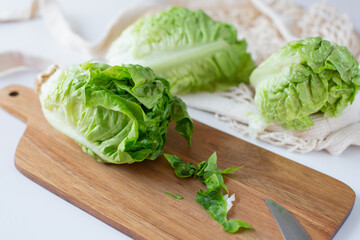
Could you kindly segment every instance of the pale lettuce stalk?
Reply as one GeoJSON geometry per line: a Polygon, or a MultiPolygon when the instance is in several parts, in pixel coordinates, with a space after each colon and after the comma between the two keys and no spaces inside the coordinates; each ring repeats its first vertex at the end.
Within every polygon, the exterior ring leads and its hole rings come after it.
{"type": "Polygon", "coordinates": [[[354,57],[346,47],[337,45],[337,44],[329,41],[323,40],[319,37],[311,37],[304,40],[294,41],[289,43],[284,47],[273,54],[253,71],[250,77],[250,83],[256,89],[255,100],[257,108],[267,123],[276,123],[282,125],[285,129],[294,130],[304,130],[313,125],[311,118],[311,114],[320,113],[326,118],[339,116],[349,103],[353,102],[357,91],[360,87],[360,74],[359,65],[354,57]]]}
{"type": "Polygon", "coordinates": [[[74,65],[65,70],[58,69],[47,81],[42,84],[39,95],[44,115],[51,125],[61,132],[73,139],[82,147],[83,151],[90,155],[100,162],[121,164],[141,161],[145,159],[155,159],[162,154],[166,140],[167,128],[171,120],[176,122],[176,129],[190,143],[193,127],[192,122],[186,110],[186,106],[179,98],[171,96],[169,92],[169,83],[162,78],[155,76],[151,69],[137,65],[117,66],[111,66],[104,64],[87,62],[79,65],[74,65]]]}
{"type": "Polygon", "coordinates": [[[172,93],[177,94],[199,91],[213,91],[224,90],[241,82],[248,82],[250,73],[255,67],[250,55],[246,51],[246,40],[238,41],[235,27],[229,24],[216,21],[212,19],[201,10],[193,11],[179,7],[174,7],[166,11],[161,12],[152,16],[140,19],[126,29],[118,39],[113,43],[108,52],[107,59],[110,64],[121,64],[125,63],[138,64],[152,68],[156,74],[167,79],[170,83],[172,93]]]}

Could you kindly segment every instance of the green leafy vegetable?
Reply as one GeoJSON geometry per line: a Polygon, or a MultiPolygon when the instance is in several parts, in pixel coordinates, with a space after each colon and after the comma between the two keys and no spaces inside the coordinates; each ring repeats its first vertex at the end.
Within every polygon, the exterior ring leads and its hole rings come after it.
{"type": "Polygon", "coordinates": [[[197,171],[196,166],[192,163],[183,163],[183,161],[177,156],[176,155],[164,154],[164,155],[172,167],[174,168],[176,176],[180,177],[181,178],[185,178],[193,176],[196,172],[197,171]]]}
{"type": "Polygon", "coordinates": [[[197,194],[196,201],[202,205],[212,218],[221,224],[226,231],[233,233],[237,232],[241,228],[253,228],[248,223],[238,220],[227,220],[227,204],[222,193],[223,188],[227,193],[228,191],[223,179],[222,174],[228,174],[242,167],[234,168],[229,168],[225,170],[222,170],[217,167],[217,156],[215,151],[207,161],[200,162],[197,167],[191,163],[185,163],[178,157],[176,155],[164,154],[165,157],[174,169],[177,176],[182,178],[194,176],[200,178],[201,182],[205,184],[207,188],[206,190],[200,190],[197,194]]]}
{"type": "Polygon", "coordinates": [[[223,181],[221,174],[217,173],[212,173],[209,177],[205,178],[205,182],[207,189],[206,191],[201,190],[197,193],[196,200],[199,203],[203,206],[205,210],[209,212],[210,216],[215,220],[221,224],[226,231],[233,233],[237,232],[241,228],[252,228],[248,223],[238,220],[227,220],[227,211],[226,202],[222,194],[221,188],[225,188],[226,192],[227,189],[223,181]]]}
{"type": "Polygon", "coordinates": [[[183,197],[177,194],[175,194],[175,195],[168,192],[165,192],[166,194],[176,199],[183,199],[183,197]]]}
{"type": "Polygon", "coordinates": [[[165,78],[171,83],[171,93],[176,94],[198,91],[213,91],[224,90],[241,82],[248,82],[250,73],[255,67],[250,55],[246,51],[247,44],[245,40],[238,41],[235,27],[229,24],[215,21],[201,10],[193,11],[179,7],[175,7],[149,17],[140,19],[126,29],[118,39],[114,41],[108,52],[107,59],[111,64],[135,63],[152,68],[156,74],[165,78]]]}
{"type": "Polygon", "coordinates": [[[277,52],[272,55],[251,73],[250,84],[255,87],[256,91],[255,100],[256,105],[266,122],[281,124],[284,128],[292,130],[304,130],[313,125],[310,115],[319,112],[326,118],[339,116],[347,105],[353,102],[357,91],[360,87],[360,72],[357,61],[345,46],[339,46],[335,43],[329,41],[323,40],[319,37],[312,37],[304,40],[294,41],[289,43],[277,52]]]}
{"type": "Polygon", "coordinates": [[[162,154],[166,139],[167,128],[171,120],[176,122],[176,128],[190,144],[193,127],[192,121],[187,112],[185,104],[178,98],[170,95],[169,84],[165,79],[155,76],[151,69],[137,65],[111,66],[104,64],[87,62],[79,65],[74,65],[63,71],[59,69],[41,86],[40,99],[44,114],[51,125],[64,134],[72,138],[81,145],[83,150],[100,162],[121,164],[130,163],[147,159],[155,159],[162,154]]]}

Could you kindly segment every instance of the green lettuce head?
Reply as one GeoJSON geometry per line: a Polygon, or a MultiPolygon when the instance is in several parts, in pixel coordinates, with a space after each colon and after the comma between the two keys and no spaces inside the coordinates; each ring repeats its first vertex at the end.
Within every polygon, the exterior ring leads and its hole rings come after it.
{"type": "Polygon", "coordinates": [[[63,71],[58,68],[40,88],[40,99],[44,115],[53,127],[73,139],[82,147],[83,151],[90,155],[100,162],[113,163],[117,164],[137,162],[146,159],[155,159],[162,154],[166,140],[167,128],[171,120],[176,122],[176,130],[187,140],[189,144],[193,129],[193,124],[187,112],[185,104],[178,98],[170,95],[169,90],[169,84],[165,79],[155,76],[152,70],[138,65],[112,66],[105,64],[87,62],[79,65],[74,65],[63,71]]]}
{"type": "Polygon", "coordinates": [[[357,91],[360,87],[360,71],[356,60],[346,47],[337,45],[337,44],[329,41],[323,40],[319,37],[311,37],[304,40],[294,41],[289,43],[284,47],[273,54],[257,68],[253,72],[250,77],[250,83],[256,89],[255,102],[259,111],[268,123],[276,123],[282,125],[285,129],[294,130],[304,130],[313,125],[310,115],[318,112],[322,113],[324,117],[338,117],[349,104],[353,102],[357,91]]]}
{"type": "Polygon", "coordinates": [[[238,41],[236,28],[230,24],[214,21],[201,10],[193,11],[179,7],[174,7],[168,10],[149,17],[140,19],[126,29],[118,39],[114,41],[108,52],[107,59],[110,64],[121,64],[125,63],[138,64],[152,68],[156,74],[168,80],[171,86],[171,93],[180,94],[198,91],[215,91],[224,90],[231,86],[237,85],[241,82],[248,82],[250,73],[255,67],[250,55],[246,51],[247,44],[245,40],[238,41]]]}

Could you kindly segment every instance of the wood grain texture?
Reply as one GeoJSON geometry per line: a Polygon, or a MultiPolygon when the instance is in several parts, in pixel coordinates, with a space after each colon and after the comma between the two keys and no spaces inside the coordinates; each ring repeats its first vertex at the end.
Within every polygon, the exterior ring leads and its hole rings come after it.
{"type": "Polygon", "coordinates": [[[342,182],[316,171],[195,121],[195,126],[191,150],[187,146],[185,140],[174,130],[174,126],[170,126],[165,152],[175,154],[187,161],[197,163],[206,159],[216,150],[218,157],[219,168],[235,167],[241,165],[246,167],[224,178],[231,193],[236,193],[236,200],[232,209],[228,215],[229,219],[237,218],[249,223],[255,228],[232,234],[223,231],[221,225],[211,219],[207,213],[195,200],[196,192],[204,186],[197,180],[176,178],[173,170],[163,157],[153,161],[148,160],[130,165],[121,165],[101,164],[84,154],[75,142],[53,129],[43,117],[37,96],[30,88],[14,85],[0,91],[0,107],[29,124],[19,143],[15,157],[15,164],[18,170],[26,176],[57,195],[124,233],[136,239],[282,239],[280,231],[265,202],[264,197],[274,200],[288,209],[298,220],[313,239],[328,239],[333,237],[346,219],[352,208],[355,198],[355,192],[342,182]],[[164,193],[169,192],[183,196],[182,201],[172,198],[164,193]],[[16,91],[18,96],[9,96],[16,91]]]}

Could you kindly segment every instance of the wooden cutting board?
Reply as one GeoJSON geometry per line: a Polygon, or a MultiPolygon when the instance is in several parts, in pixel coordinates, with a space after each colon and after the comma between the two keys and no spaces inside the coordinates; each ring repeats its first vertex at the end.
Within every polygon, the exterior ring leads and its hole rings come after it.
{"type": "Polygon", "coordinates": [[[14,85],[0,90],[0,106],[29,125],[19,143],[15,157],[15,164],[18,170],[26,176],[57,195],[124,233],[136,239],[282,239],[280,231],[264,200],[265,197],[274,200],[288,209],[298,220],[313,239],[325,239],[332,238],[347,218],[354,204],[355,194],[352,189],[340,181],[220,131],[195,121],[191,150],[187,146],[185,140],[174,130],[174,126],[170,126],[165,152],[175,154],[187,161],[197,163],[206,159],[216,150],[218,157],[218,164],[221,169],[245,165],[245,167],[224,178],[231,193],[236,193],[236,201],[228,215],[229,219],[241,219],[251,224],[255,229],[241,231],[235,235],[224,231],[195,200],[196,192],[204,187],[198,180],[177,178],[166,160],[162,157],[154,161],[147,160],[141,163],[122,165],[100,164],[84,153],[75,142],[53,129],[43,117],[37,95],[30,88],[14,85]],[[184,199],[178,200],[166,195],[165,192],[182,195],[184,199]]]}

